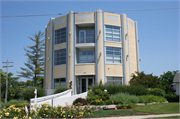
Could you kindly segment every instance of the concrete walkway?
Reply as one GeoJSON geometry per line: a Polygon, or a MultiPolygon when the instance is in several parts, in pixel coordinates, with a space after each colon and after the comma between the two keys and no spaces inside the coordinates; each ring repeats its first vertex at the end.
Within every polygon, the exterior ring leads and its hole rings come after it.
{"type": "MultiPolygon", "coordinates": [[[[102,118],[111,119],[141,119],[150,118],[159,117],[163,117],[176,116],[180,116],[179,112],[178,114],[168,114],[154,115],[149,115],[135,116],[130,116],[116,117],[104,117],[102,118]]],[[[91,118],[94,119],[103,119],[101,118],[91,118]]]]}

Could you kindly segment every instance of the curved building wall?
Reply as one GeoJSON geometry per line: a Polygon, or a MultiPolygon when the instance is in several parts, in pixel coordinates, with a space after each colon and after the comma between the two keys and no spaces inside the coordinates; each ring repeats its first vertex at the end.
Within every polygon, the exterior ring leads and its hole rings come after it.
{"type": "MultiPolygon", "coordinates": [[[[132,20],[126,16],[126,14],[119,15],[114,13],[104,12],[100,9],[94,12],[89,12],[75,13],[71,11],[66,15],[59,17],[55,19],[51,18],[46,28],[46,51],[45,56],[46,60],[45,65],[45,89],[54,89],[54,79],[57,78],[62,77],[66,78],[66,85],[68,87],[69,81],[73,81],[72,85],[73,95],[83,90],[79,90],[81,83],[81,75],[84,77],[86,74],[90,78],[92,76],[95,80],[92,82],[100,83],[98,82],[106,83],[109,77],[113,78],[114,77],[118,77],[122,78],[124,85],[128,85],[131,78],[131,74],[135,72],[135,71],[139,71],[139,55],[138,46],[137,23],[132,20]],[[107,48],[116,48],[120,49],[120,55],[121,59],[120,63],[110,63],[106,61],[108,61],[107,52],[107,48]],[[66,49],[66,64],[60,65],[54,65],[54,59],[55,51],[60,49],[66,49]],[[112,27],[118,27],[120,32],[120,41],[111,41],[107,40],[108,36],[107,26],[112,27]],[[55,31],[66,27],[66,43],[55,44],[55,31]],[[93,50],[94,55],[94,61],[90,63],[81,63],[80,59],[84,58],[88,61],[88,57],[88,52],[83,52],[87,54],[83,55],[81,51],[87,51],[93,50]],[[88,41],[88,32],[91,32],[91,37],[94,33],[94,41],[88,41]],[[81,34],[85,35],[82,42],[81,34]]],[[[116,34],[112,36],[114,38],[116,34]]]]}

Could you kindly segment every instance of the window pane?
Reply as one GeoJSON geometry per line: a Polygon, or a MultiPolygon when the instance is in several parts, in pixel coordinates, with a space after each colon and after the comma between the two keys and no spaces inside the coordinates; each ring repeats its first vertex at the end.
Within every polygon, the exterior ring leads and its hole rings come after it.
{"type": "Polygon", "coordinates": [[[86,55],[86,51],[80,51],[80,56],[85,55],[86,55]]]}
{"type": "Polygon", "coordinates": [[[108,29],[106,29],[106,33],[113,33],[112,30],[108,29]]]}
{"type": "Polygon", "coordinates": [[[106,47],[106,50],[113,50],[113,48],[111,47],[106,47]]]}
{"type": "Polygon", "coordinates": [[[94,51],[87,51],[87,55],[94,55],[94,51]]]}
{"type": "Polygon", "coordinates": [[[109,59],[113,59],[113,55],[107,55],[106,58],[109,59]]]}
{"type": "Polygon", "coordinates": [[[120,42],[120,38],[114,38],[114,41],[120,42]]]}
{"type": "Polygon", "coordinates": [[[94,61],[94,55],[91,55],[87,57],[88,59],[89,64],[90,63],[93,63],[94,61]]]}
{"type": "Polygon", "coordinates": [[[120,61],[120,56],[114,56],[114,59],[119,59],[120,61]]]}
{"type": "Polygon", "coordinates": [[[112,26],[110,26],[106,25],[106,28],[108,28],[112,29],[112,26]]]}
{"type": "Polygon", "coordinates": [[[120,60],[114,60],[114,63],[120,63],[120,60]]]}
{"type": "Polygon", "coordinates": [[[55,44],[58,44],[66,42],[66,28],[61,28],[63,29],[56,30],[55,33],[55,44]]]}
{"type": "Polygon", "coordinates": [[[113,41],[113,38],[107,37],[106,36],[106,40],[109,41],[113,41]]]}
{"type": "Polygon", "coordinates": [[[114,30],[113,33],[118,34],[120,34],[120,31],[118,31],[114,30]]]}
{"type": "Polygon", "coordinates": [[[59,49],[61,50],[56,50],[54,53],[54,65],[66,64],[66,49],[59,49]]]}
{"type": "Polygon", "coordinates": [[[114,52],[114,55],[120,55],[120,52],[114,52]]]}
{"type": "Polygon", "coordinates": [[[106,62],[109,63],[113,63],[113,60],[109,59],[106,59],[106,62]]]}
{"type": "Polygon", "coordinates": [[[80,56],[80,60],[86,60],[87,56],[80,56]]]}
{"type": "Polygon", "coordinates": [[[120,30],[120,27],[113,27],[113,29],[118,30],[120,30]]]}
{"type": "Polygon", "coordinates": [[[106,33],[106,37],[112,37],[114,35],[112,34],[106,33]]]}

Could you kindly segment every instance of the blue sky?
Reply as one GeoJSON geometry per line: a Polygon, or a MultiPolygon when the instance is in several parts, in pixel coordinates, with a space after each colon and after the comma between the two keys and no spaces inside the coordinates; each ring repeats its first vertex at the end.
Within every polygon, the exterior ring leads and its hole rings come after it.
{"type": "MultiPolygon", "coordinates": [[[[138,36],[140,40],[139,47],[139,52],[141,60],[140,65],[140,70],[146,73],[155,75],[160,76],[164,72],[176,70],[180,70],[179,57],[180,50],[179,33],[179,9],[174,9],[170,10],[165,10],[143,11],[134,11],[114,12],[118,14],[126,13],[127,17],[131,18],[138,23],[138,36]]],[[[70,11],[79,12],[98,11],[96,10],[101,9],[104,11],[111,11],[126,10],[147,9],[170,8],[175,8],[179,7],[179,1],[153,1],[149,2],[137,1],[97,1],[85,1],[87,2],[79,1],[66,1],[68,2],[62,1],[1,1],[1,16],[12,16],[27,15],[50,14],[56,14],[61,13],[64,15],[70,11]]],[[[45,28],[51,17],[56,18],[60,16],[56,15],[51,15],[53,16],[29,17],[23,17],[1,18],[1,22],[0,26],[1,30],[0,40],[1,46],[0,52],[1,56],[0,61],[0,67],[1,69],[4,64],[1,63],[7,61],[7,59],[14,62],[13,67],[9,67],[9,72],[11,72],[16,76],[17,75],[16,71],[21,71],[19,67],[25,67],[24,62],[26,62],[27,58],[25,55],[24,47],[33,45],[34,43],[27,37],[32,37],[32,35],[40,30],[44,32],[45,28]]],[[[25,81],[25,78],[20,78],[19,81],[25,81]]],[[[3,68],[4,72],[7,69],[3,68]]]]}

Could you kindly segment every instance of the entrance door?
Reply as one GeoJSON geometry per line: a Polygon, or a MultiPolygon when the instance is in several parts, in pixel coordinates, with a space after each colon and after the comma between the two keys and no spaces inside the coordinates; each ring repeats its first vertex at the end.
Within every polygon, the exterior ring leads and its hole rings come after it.
{"type": "Polygon", "coordinates": [[[81,78],[80,81],[80,93],[82,93],[88,91],[90,85],[93,84],[94,84],[94,78],[89,78],[91,77],[87,78],[81,78]]]}

